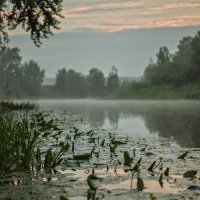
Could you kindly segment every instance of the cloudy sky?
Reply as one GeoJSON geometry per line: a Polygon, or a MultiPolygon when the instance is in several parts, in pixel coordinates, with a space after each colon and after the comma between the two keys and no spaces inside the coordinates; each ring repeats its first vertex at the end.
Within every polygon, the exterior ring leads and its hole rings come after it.
{"type": "Polygon", "coordinates": [[[62,26],[64,31],[76,30],[78,29],[85,28],[103,31],[108,32],[121,31],[126,29],[145,28],[160,27],[171,26],[175,27],[196,25],[200,25],[200,1],[198,0],[84,0],[64,0],[64,9],[63,13],[65,17],[66,17],[62,26]]]}
{"type": "Polygon", "coordinates": [[[68,69],[71,68],[86,74],[91,67],[98,67],[107,75],[113,65],[117,67],[121,76],[141,76],[146,65],[150,57],[155,55],[159,47],[166,45],[173,53],[176,49],[176,46],[181,37],[195,34],[199,28],[200,22],[200,0],[64,0],[63,11],[64,19],[62,19],[61,28],[53,37],[46,41],[40,49],[36,48],[28,38],[20,31],[15,31],[11,39],[11,46],[17,46],[21,49],[21,53],[25,60],[32,59],[36,60],[42,68],[45,68],[47,77],[54,77],[58,69],[65,67],[68,69]]]}

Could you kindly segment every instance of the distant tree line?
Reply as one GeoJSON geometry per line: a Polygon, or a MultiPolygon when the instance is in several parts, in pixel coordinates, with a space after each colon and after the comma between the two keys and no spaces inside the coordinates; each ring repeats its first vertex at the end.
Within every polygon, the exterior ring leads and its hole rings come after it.
{"type": "Polygon", "coordinates": [[[8,98],[12,98],[33,97],[38,96],[40,93],[40,87],[44,77],[44,70],[41,70],[39,66],[35,61],[31,60],[28,62],[22,63],[22,58],[20,55],[20,50],[17,48],[10,48],[4,47],[0,49],[0,97],[8,98]]]}
{"type": "Polygon", "coordinates": [[[181,40],[180,40],[178,45],[177,50],[174,54],[170,54],[170,53],[167,47],[160,47],[160,48],[156,56],[157,59],[156,62],[151,61],[144,71],[144,75],[143,77],[145,82],[149,84],[156,85],[162,85],[171,84],[175,86],[181,86],[190,83],[200,83],[200,30],[194,37],[188,36],[190,37],[185,37],[181,40]]]}
{"type": "Polygon", "coordinates": [[[108,97],[114,96],[117,94],[119,87],[119,78],[117,73],[117,69],[114,67],[112,67],[112,71],[109,74],[108,78],[105,78],[103,73],[100,69],[94,68],[90,69],[89,74],[90,75],[85,76],[80,73],[75,71],[71,69],[67,70],[64,68],[58,71],[56,78],[56,82],[54,88],[57,96],[60,97],[64,97],[68,98],[73,97],[73,98],[78,97],[101,97],[110,96],[108,97]]]}

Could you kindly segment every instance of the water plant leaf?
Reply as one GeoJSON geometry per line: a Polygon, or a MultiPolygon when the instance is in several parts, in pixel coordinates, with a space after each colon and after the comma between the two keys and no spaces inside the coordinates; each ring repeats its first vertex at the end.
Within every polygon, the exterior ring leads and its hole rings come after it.
{"type": "Polygon", "coordinates": [[[151,152],[148,152],[144,155],[149,156],[153,156],[155,154],[151,152]]]}
{"type": "Polygon", "coordinates": [[[109,146],[111,154],[112,153],[114,153],[118,145],[118,144],[113,145],[113,147],[110,143],[109,146]]]}
{"type": "Polygon", "coordinates": [[[145,151],[148,145],[146,143],[145,147],[140,150],[141,151],[145,151]]]}
{"type": "Polygon", "coordinates": [[[95,143],[96,138],[91,138],[93,137],[89,138],[88,139],[88,143],[95,143]]]}
{"type": "Polygon", "coordinates": [[[162,173],[159,178],[159,183],[162,188],[163,188],[163,173],[162,173]]]}
{"type": "Polygon", "coordinates": [[[111,144],[115,145],[115,144],[119,145],[123,145],[127,143],[125,142],[123,142],[118,140],[112,139],[111,142],[111,144]]]}
{"type": "Polygon", "coordinates": [[[197,173],[197,171],[193,170],[189,171],[188,171],[183,174],[183,177],[186,178],[193,178],[197,173]]]}
{"type": "Polygon", "coordinates": [[[50,148],[47,152],[44,162],[44,168],[50,168],[51,166],[51,165],[53,158],[52,149],[50,148]]]}
{"type": "Polygon", "coordinates": [[[153,169],[156,163],[156,161],[154,161],[147,170],[149,171],[153,171],[153,169]]]}
{"type": "Polygon", "coordinates": [[[66,152],[67,151],[70,149],[70,144],[68,143],[62,146],[62,151],[66,152]]]}
{"type": "Polygon", "coordinates": [[[137,180],[137,189],[138,191],[142,191],[144,188],[144,183],[142,178],[138,177],[137,180]]]}
{"type": "Polygon", "coordinates": [[[60,200],[70,200],[68,198],[62,195],[60,196],[60,200]]]}
{"type": "Polygon", "coordinates": [[[184,159],[188,153],[188,151],[186,151],[186,152],[182,154],[182,155],[177,158],[179,159],[184,159]]]}
{"type": "Polygon", "coordinates": [[[100,146],[104,147],[105,143],[105,139],[103,139],[100,145],[100,146]]]}
{"type": "Polygon", "coordinates": [[[91,130],[85,133],[86,135],[90,135],[93,131],[94,130],[91,130]]]}
{"type": "Polygon", "coordinates": [[[93,181],[94,180],[98,180],[99,178],[94,174],[92,174],[88,176],[87,179],[87,183],[91,190],[96,190],[97,188],[97,187],[93,181]]]}
{"type": "Polygon", "coordinates": [[[141,166],[142,156],[137,162],[133,168],[133,171],[138,171],[140,166],[141,166]]]}
{"type": "Polygon", "coordinates": [[[124,154],[124,165],[129,166],[130,166],[133,160],[133,158],[131,158],[128,151],[125,151],[124,154]]]}
{"type": "Polygon", "coordinates": [[[165,172],[164,173],[165,176],[169,176],[169,168],[166,168],[165,172]]]}
{"type": "Polygon", "coordinates": [[[83,153],[85,154],[73,155],[74,160],[89,160],[91,157],[89,153],[83,153]]]}
{"type": "Polygon", "coordinates": [[[87,183],[91,190],[96,190],[97,188],[97,187],[93,181],[92,179],[87,179],[87,183]]]}
{"type": "Polygon", "coordinates": [[[188,190],[200,190],[200,186],[193,185],[191,186],[190,187],[189,185],[188,190]]]}

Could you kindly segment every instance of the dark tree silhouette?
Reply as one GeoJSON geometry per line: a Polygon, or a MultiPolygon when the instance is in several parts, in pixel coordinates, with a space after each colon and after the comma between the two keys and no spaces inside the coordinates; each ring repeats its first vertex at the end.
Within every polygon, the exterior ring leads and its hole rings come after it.
{"type": "Polygon", "coordinates": [[[15,30],[18,26],[22,27],[25,31],[30,33],[31,38],[35,44],[38,48],[42,43],[42,38],[48,38],[48,36],[53,34],[51,29],[59,29],[60,22],[58,19],[62,17],[61,13],[62,9],[62,4],[63,0],[1,0],[0,7],[0,46],[4,45],[8,40],[8,35],[7,30],[15,30]]]}

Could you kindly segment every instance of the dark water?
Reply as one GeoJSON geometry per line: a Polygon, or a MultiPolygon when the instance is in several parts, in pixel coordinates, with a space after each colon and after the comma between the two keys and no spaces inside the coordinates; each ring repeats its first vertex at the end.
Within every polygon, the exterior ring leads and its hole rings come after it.
{"type": "Polygon", "coordinates": [[[117,100],[113,101],[109,100],[60,100],[40,100],[38,103],[41,109],[57,111],[65,111],[70,114],[81,116],[83,120],[88,122],[88,124],[91,128],[106,129],[112,129],[129,135],[140,134],[145,136],[156,135],[173,140],[182,147],[199,148],[200,146],[200,101],[121,101],[117,100]]]}

